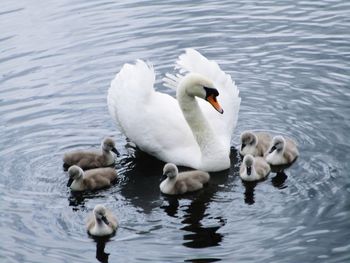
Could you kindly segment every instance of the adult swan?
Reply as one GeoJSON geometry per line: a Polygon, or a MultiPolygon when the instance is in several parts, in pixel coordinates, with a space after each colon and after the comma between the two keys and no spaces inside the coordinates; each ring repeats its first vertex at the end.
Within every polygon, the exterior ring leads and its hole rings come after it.
{"type": "Polygon", "coordinates": [[[134,64],[125,64],[112,82],[107,97],[109,112],[123,133],[142,150],[165,162],[169,162],[210,172],[224,170],[230,168],[230,147],[231,137],[237,121],[240,104],[239,92],[230,76],[224,73],[216,62],[207,59],[194,49],[188,49],[179,58],[176,66],[181,74],[173,75],[167,74],[164,80],[165,86],[176,88],[176,99],[169,95],[154,90],[155,74],[153,68],[140,59],[134,64]],[[220,105],[217,99],[219,95],[220,105]]]}

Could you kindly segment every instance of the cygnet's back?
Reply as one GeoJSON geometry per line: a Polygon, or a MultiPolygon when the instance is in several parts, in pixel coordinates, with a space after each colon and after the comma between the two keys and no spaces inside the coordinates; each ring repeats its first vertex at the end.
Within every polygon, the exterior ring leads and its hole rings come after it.
{"type": "Polygon", "coordinates": [[[109,166],[113,165],[115,161],[114,156],[111,152],[112,150],[119,157],[119,153],[115,147],[115,142],[111,138],[107,138],[103,140],[101,146],[101,150],[86,151],[82,150],[65,153],[63,159],[64,164],[64,168],[67,169],[73,165],[77,165],[85,170],[90,169],[109,166]]]}
{"type": "Polygon", "coordinates": [[[210,177],[209,173],[202,171],[197,170],[178,173],[178,170],[175,164],[167,163],[163,170],[163,174],[169,177],[163,181],[160,185],[160,190],[165,194],[173,195],[182,194],[199,190],[203,188],[203,185],[209,181],[210,177]]]}
{"type": "Polygon", "coordinates": [[[111,186],[112,182],[117,179],[117,173],[115,169],[110,167],[104,168],[98,168],[84,171],[78,166],[74,165],[69,168],[68,173],[72,181],[70,185],[67,185],[74,191],[96,190],[98,189],[105,188],[111,186]],[[80,175],[75,175],[77,174],[76,169],[80,169],[80,175]]]}

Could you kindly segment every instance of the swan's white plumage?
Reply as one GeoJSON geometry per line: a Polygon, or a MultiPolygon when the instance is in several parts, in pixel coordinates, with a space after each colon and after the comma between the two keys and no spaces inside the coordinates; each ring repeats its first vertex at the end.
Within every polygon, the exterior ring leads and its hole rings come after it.
{"type": "MultiPolygon", "coordinates": [[[[216,171],[226,169],[219,161],[216,168],[214,163],[207,166],[200,162],[201,151],[187,123],[176,99],[167,94],[161,93],[154,90],[155,74],[153,67],[138,59],[135,65],[125,64],[112,82],[108,94],[108,107],[110,113],[122,132],[142,150],[164,161],[208,171],[216,171]]],[[[219,114],[210,104],[203,100],[197,99],[204,116],[210,123],[217,136],[216,137],[224,147],[228,157],[230,150],[231,137],[237,121],[240,103],[239,92],[230,76],[224,73],[216,62],[208,60],[198,52],[193,49],[187,49],[185,53],[180,56],[176,66],[181,74],[175,76],[168,74],[165,80],[165,86],[175,87],[182,78],[182,74],[187,72],[198,73],[211,80],[219,93],[218,100],[224,110],[224,114],[219,114]]]]}

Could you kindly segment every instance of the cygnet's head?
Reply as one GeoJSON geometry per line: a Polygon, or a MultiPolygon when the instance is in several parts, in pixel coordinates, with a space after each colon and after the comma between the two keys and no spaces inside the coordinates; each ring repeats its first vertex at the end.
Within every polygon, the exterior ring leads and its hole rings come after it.
{"type": "Polygon", "coordinates": [[[218,91],[215,87],[212,81],[202,75],[195,73],[189,73],[181,80],[180,85],[181,88],[177,89],[180,94],[184,90],[189,96],[202,98],[203,99],[209,102],[218,112],[222,114],[223,110],[217,100],[217,96],[219,96],[219,92],[218,91]]]}
{"type": "Polygon", "coordinates": [[[168,163],[164,166],[163,171],[163,176],[167,176],[170,179],[172,179],[176,177],[178,173],[178,169],[176,165],[172,163],[168,163]]]}
{"type": "Polygon", "coordinates": [[[256,146],[257,144],[257,138],[255,134],[249,131],[246,131],[242,133],[240,137],[241,145],[241,151],[243,150],[245,146],[249,145],[252,146],[256,146]]]}
{"type": "Polygon", "coordinates": [[[247,175],[250,176],[251,174],[251,170],[254,163],[254,157],[250,154],[248,154],[244,156],[243,163],[245,164],[247,171],[247,175]]]}
{"type": "Polygon", "coordinates": [[[277,151],[279,152],[283,150],[285,145],[285,140],[283,136],[279,135],[277,136],[275,136],[272,140],[271,145],[272,145],[269,151],[269,153],[271,153],[276,150],[277,151]]]}
{"type": "Polygon", "coordinates": [[[67,187],[70,187],[72,184],[74,180],[78,180],[83,178],[83,174],[84,174],[83,170],[78,166],[76,165],[72,165],[74,166],[69,167],[68,171],[69,179],[67,185],[67,187]]]}
{"type": "Polygon", "coordinates": [[[109,222],[106,216],[106,208],[102,205],[98,204],[100,205],[96,205],[93,211],[94,214],[96,219],[98,220],[96,221],[102,221],[106,224],[107,224],[108,226],[109,222]]]}
{"type": "Polygon", "coordinates": [[[71,166],[68,170],[68,174],[71,180],[75,180],[80,178],[82,177],[84,173],[82,169],[78,166],[76,165],[71,166]]]}
{"type": "Polygon", "coordinates": [[[113,151],[118,157],[120,154],[116,148],[115,147],[115,143],[113,139],[109,137],[108,137],[104,139],[102,143],[102,149],[105,151],[110,152],[108,151],[113,151]]]}

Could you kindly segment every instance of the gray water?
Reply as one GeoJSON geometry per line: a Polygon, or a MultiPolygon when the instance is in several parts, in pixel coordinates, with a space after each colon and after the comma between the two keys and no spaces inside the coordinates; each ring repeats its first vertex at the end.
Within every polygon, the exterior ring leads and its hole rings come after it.
{"type": "MultiPolygon", "coordinates": [[[[0,7],[0,226],[0,262],[7,262],[149,262],[350,262],[350,178],[349,174],[350,82],[350,2],[343,0],[297,1],[163,1],[16,1],[4,0],[0,7]],[[229,171],[213,174],[210,184],[202,191],[179,198],[168,198],[160,194],[158,186],[162,163],[138,151],[134,152],[125,148],[126,139],[115,126],[107,110],[106,97],[110,82],[123,64],[141,58],[153,62],[159,80],[168,71],[172,72],[175,59],[188,47],[194,47],[210,59],[216,60],[238,85],[242,99],[238,123],[233,135],[232,148],[232,166],[229,171]],[[240,133],[247,129],[268,131],[274,134],[281,133],[296,139],[301,155],[296,162],[282,173],[271,173],[266,181],[246,188],[238,176],[240,160],[237,150],[240,133]],[[113,136],[122,155],[116,165],[120,178],[113,188],[74,196],[66,187],[67,177],[62,168],[62,156],[64,152],[77,149],[98,147],[104,136],[113,136]],[[97,241],[89,238],[85,229],[85,219],[97,203],[104,203],[119,217],[120,228],[111,240],[97,241]]],[[[158,81],[157,90],[173,94],[158,81]]]]}

